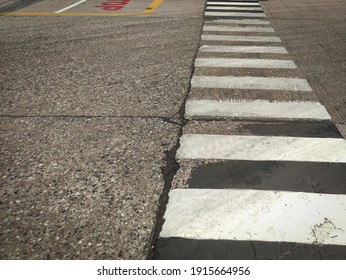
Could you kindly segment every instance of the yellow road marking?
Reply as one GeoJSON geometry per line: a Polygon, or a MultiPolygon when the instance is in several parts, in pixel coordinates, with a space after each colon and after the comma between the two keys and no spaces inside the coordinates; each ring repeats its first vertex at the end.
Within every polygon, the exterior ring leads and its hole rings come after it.
{"type": "Polygon", "coordinates": [[[146,9],[143,13],[146,14],[152,14],[156,9],[164,0],[154,0],[146,9]]]}
{"type": "Polygon", "coordinates": [[[88,16],[107,17],[138,16],[148,16],[152,14],[153,14],[156,9],[164,0],[153,0],[147,8],[143,12],[137,13],[100,13],[94,12],[96,13],[80,12],[64,12],[60,13],[48,12],[0,12],[0,15],[21,16],[88,16]]]}

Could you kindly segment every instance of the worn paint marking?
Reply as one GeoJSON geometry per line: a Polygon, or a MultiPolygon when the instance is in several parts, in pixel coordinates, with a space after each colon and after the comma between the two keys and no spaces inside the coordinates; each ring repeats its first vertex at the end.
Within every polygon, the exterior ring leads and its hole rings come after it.
{"type": "Polygon", "coordinates": [[[224,17],[237,17],[252,18],[250,17],[259,18],[264,18],[266,17],[264,13],[251,13],[233,12],[220,12],[206,11],[205,14],[207,16],[224,17]]]}
{"type": "Polygon", "coordinates": [[[275,32],[273,28],[269,27],[243,27],[237,26],[239,27],[234,27],[218,25],[204,25],[203,30],[203,31],[207,31],[226,32],[252,32],[267,33],[271,33],[275,32]]]}
{"type": "Polygon", "coordinates": [[[267,36],[242,36],[222,35],[202,35],[201,38],[202,40],[215,41],[234,41],[253,42],[281,42],[281,40],[279,37],[267,36]]]}
{"type": "Polygon", "coordinates": [[[323,194],[296,192],[250,190],[175,189],[169,193],[169,203],[164,217],[165,221],[159,237],[178,237],[196,239],[213,239],[249,241],[284,242],[293,242],[311,244],[346,245],[346,195],[323,194]]]}
{"type": "Polygon", "coordinates": [[[305,79],[293,78],[264,77],[244,76],[245,77],[228,76],[224,77],[220,76],[193,76],[191,81],[192,87],[199,88],[215,88],[238,89],[250,89],[265,90],[277,90],[300,91],[313,91],[305,79]]]}
{"type": "Polygon", "coordinates": [[[231,58],[197,58],[195,61],[195,67],[210,67],[233,68],[274,68],[289,69],[293,69],[298,68],[292,60],[285,60],[263,59],[253,59],[231,58]]]}
{"type": "Polygon", "coordinates": [[[265,100],[255,100],[251,101],[245,100],[239,101],[233,100],[225,100],[221,101],[213,100],[188,100],[186,103],[185,118],[189,119],[208,118],[206,119],[217,118],[246,119],[257,119],[300,120],[330,120],[330,116],[323,105],[317,102],[272,102],[265,100]]]}
{"type": "Polygon", "coordinates": [[[238,53],[236,52],[243,53],[275,53],[288,54],[287,50],[283,47],[275,46],[238,46],[208,45],[202,45],[199,50],[199,51],[204,52],[213,52],[238,53]]]}
{"type": "Polygon", "coordinates": [[[346,143],[345,139],[325,138],[295,137],[263,136],[250,136],[228,135],[204,134],[184,134],[180,140],[181,145],[177,152],[177,159],[218,159],[272,161],[281,161],[324,162],[346,162],[346,143]]]}

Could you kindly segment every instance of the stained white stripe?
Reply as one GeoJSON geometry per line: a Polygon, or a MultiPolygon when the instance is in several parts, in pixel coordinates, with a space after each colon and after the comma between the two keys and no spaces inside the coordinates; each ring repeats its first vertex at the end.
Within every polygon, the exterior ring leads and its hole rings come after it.
{"type": "Polygon", "coordinates": [[[258,18],[264,18],[266,17],[264,13],[254,13],[236,12],[220,12],[206,11],[205,14],[207,16],[224,17],[242,17],[249,18],[253,17],[258,18]]]}
{"type": "Polygon", "coordinates": [[[240,10],[249,11],[262,11],[262,8],[260,7],[233,7],[219,6],[221,7],[213,6],[207,6],[206,10],[208,11],[215,10],[223,10],[227,11],[229,10],[236,11],[240,10]]]}
{"type": "Polygon", "coordinates": [[[226,41],[245,42],[281,42],[280,38],[278,37],[264,36],[242,36],[222,35],[202,35],[201,38],[202,40],[207,41],[226,41]]]}
{"type": "Polygon", "coordinates": [[[179,237],[191,239],[237,240],[246,241],[291,242],[312,244],[346,245],[346,195],[324,194],[296,192],[268,191],[251,190],[175,189],[170,192],[168,205],[164,217],[165,221],[159,237],[179,237]]]}
{"type": "Polygon", "coordinates": [[[262,8],[260,7],[237,7],[231,6],[233,7],[227,6],[207,6],[206,10],[209,11],[216,10],[231,11],[229,10],[236,11],[262,11],[262,8]]]}
{"type": "Polygon", "coordinates": [[[204,52],[222,52],[229,53],[227,52],[236,53],[236,52],[243,53],[275,53],[288,54],[287,50],[283,47],[269,46],[228,46],[208,45],[204,45],[200,47],[199,51],[204,52]]]}
{"type": "Polygon", "coordinates": [[[251,19],[214,19],[216,20],[212,20],[206,21],[204,22],[209,24],[212,23],[231,24],[235,24],[254,25],[270,25],[270,21],[251,19]]]}
{"type": "Polygon", "coordinates": [[[209,88],[246,89],[271,90],[279,90],[302,91],[310,91],[312,90],[308,83],[305,79],[291,78],[264,77],[257,77],[247,76],[243,77],[229,76],[225,77],[213,76],[193,76],[191,83],[193,87],[205,88],[209,88]]]}
{"type": "Polygon", "coordinates": [[[285,60],[263,59],[253,59],[231,58],[197,58],[195,61],[195,67],[210,67],[233,68],[272,68],[289,69],[293,69],[298,68],[292,60],[285,60]]]}
{"type": "Polygon", "coordinates": [[[82,3],[88,1],[86,0],[81,0],[73,4],[62,9],[55,12],[56,13],[61,13],[74,7],[82,3]]]}
{"type": "Polygon", "coordinates": [[[261,5],[257,2],[247,2],[243,1],[245,2],[207,2],[207,5],[217,5],[224,6],[222,5],[229,6],[259,6],[261,5]]]}
{"type": "Polygon", "coordinates": [[[287,120],[291,119],[300,120],[329,120],[330,116],[323,105],[317,102],[270,102],[266,100],[242,101],[228,100],[230,101],[204,100],[188,100],[186,103],[185,114],[185,118],[189,119],[208,118],[221,118],[244,119],[266,119],[287,120]]]}
{"type": "Polygon", "coordinates": [[[218,25],[204,25],[203,30],[206,31],[211,31],[230,32],[266,32],[271,33],[276,31],[273,28],[269,27],[234,27],[218,25]]]}
{"type": "Polygon", "coordinates": [[[263,36],[242,36],[222,35],[202,35],[201,38],[202,40],[215,41],[234,41],[253,42],[281,42],[281,40],[279,37],[263,36]]]}
{"type": "Polygon", "coordinates": [[[259,136],[218,135],[196,134],[184,134],[180,140],[181,145],[177,152],[177,158],[200,159],[220,159],[243,160],[274,161],[293,161],[316,162],[346,162],[346,142],[344,139],[328,138],[315,138],[293,137],[259,136]]]}

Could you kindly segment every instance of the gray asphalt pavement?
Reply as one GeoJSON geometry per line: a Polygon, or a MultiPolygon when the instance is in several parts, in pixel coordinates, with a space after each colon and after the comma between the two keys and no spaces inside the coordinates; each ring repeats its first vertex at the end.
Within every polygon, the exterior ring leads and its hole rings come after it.
{"type": "MultiPolygon", "coordinates": [[[[155,12],[155,17],[52,16],[34,15],[18,16],[4,15],[0,17],[1,65],[1,150],[0,259],[142,259],[148,257],[153,243],[158,212],[166,184],[174,170],[174,151],[181,130],[179,112],[188,90],[192,68],[201,30],[204,1],[192,1],[185,3],[181,13],[176,9],[177,1],[166,0],[155,12]],[[164,16],[158,16],[161,10],[164,16]]],[[[42,1],[25,9],[46,11],[49,3],[42,1]]],[[[136,5],[132,3],[132,10],[136,11],[136,5]]]]}
{"type": "MultiPolygon", "coordinates": [[[[178,168],[175,155],[183,129],[197,131],[202,125],[217,134],[223,134],[221,122],[184,126],[183,114],[203,25],[203,13],[206,0],[160,0],[130,1],[119,10],[107,11],[95,7],[105,1],[87,1],[60,14],[55,13],[77,1],[43,1],[0,0],[0,89],[1,93],[0,112],[0,259],[145,259],[153,257],[153,246],[160,230],[168,192],[178,168]]],[[[283,99],[318,99],[325,107],[342,134],[346,138],[345,53],[346,7],[343,0],[306,0],[294,1],[271,0],[259,2],[267,17],[297,66],[298,75],[306,78],[313,89],[314,96],[307,95],[303,98],[282,94],[283,99]]],[[[273,128],[256,126],[246,134],[261,134],[265,129],[294,131],[306,130],[303,123],[284,129],[273,123],[273,128]]],[[[242,69],[236,74],[230,71],[231,75],[245,75],[247,70],[242,69]]],[[[264,98],[276,99],[266,92],[264,98]]],[[[241,127],[235,122],[234,131],[241,127]]]]}

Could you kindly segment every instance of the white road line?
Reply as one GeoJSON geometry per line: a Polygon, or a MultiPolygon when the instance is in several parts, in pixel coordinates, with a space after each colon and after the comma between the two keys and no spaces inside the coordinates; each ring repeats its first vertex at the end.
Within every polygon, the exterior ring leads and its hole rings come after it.
{"type": "Polygon", "coordinates": [[[184,134],[180,140],[181,145],[177,152],[177,158],[182,159],[208,159],[243,160],[274,161],[292,161],[315,162],[346,162],[346,142],[344,139],[330,138],[315,138],[293,137],[259,136],[218,135],[196,134],[184,134]]]}
{"type": "Polygon", "coordinates": [[[305,79],[293,78],[262,77],[246,76],[242,77],[230,76],[225,77],[215,76],[193,76],[191,83],[192,87],[201,88],[215,88],[238,89],[246,89],[269,90],[278,90],[301,91],[312,91],[311,87],[305,79]]]}
{"type": "Polygon", "coordinates": [[[159,237],[177,237],[193,239],[256,241],[275,242],[294,242],[308,244],[346,245],[346,195],[325,194],[294,192],[247,190],[241,190],[185,189],[175,189],[170,192],[168,205],[164,218],[165,222],[159,237]]]}
{"type": "Polygon", "coordinates": [[[289,69],[293,69],[298,68],[292,60],[285,60],[263,59],[254,59],[232,58],[197,58],[195,61],[195,67],[210,67],[233,68],[272,68],[289,69]]]}
{"type": "Polygon", "coordinates": [[[224,6],[222,5],[229,6],[259,6],[261,5],[257,2],[247,2],[243,1],[245,2],[207,2],[207,5],[219,5],[224,6]]]}
{"type": "Polygon", "coordinates": [[[202,40],[213,41],[234,41],[253,42],[281,42],[281,40],[279,37],[263,36],[242,36],[222,35],[202,35],[201,38],[202,40]]]}
{"type": "Polygon", "coordinates": [[[214,23],[231,24],[235,24],[254,25],[270,25],[270,22],[265,20],[247,19],[217,19],[213,20],[208,20],[204,22],[209,24],[214,23]]]}
{"type": "Polygon", "coordinates": [[[56,13],[61,13],[74,7],[82,3],[88,1],[86,0],[81,0],[69,6],[55,12],[56,13]]]}
{"type": "Polygon", "coordinates": [[[216,118],[249,119],[266,119],[287,120],[291,119],[298,120],[330,120],[330,116],[323,105],[317,102],[299,102],[295,101],[291,102],[271,102],[266,100],[240,101],[231,100],[227,101],[211,100],[188,100],[186,103],[185,114],[185,118],[189,119],[208,118],[216,118]]]}
{"type": "Polygon", "coordinates": [[[283,47],[269,46],[225,46],[219,45],[221,46],[215,45],[202,45],[199,50],[201,52],[221,52],[230,53],[228,52],[235,53],[275,53],[288,54],[287,50],[283,47]]]}
{"type": "Polygon", "coordinates": [[[222,10],[226,11],[230,10],[235,11],[241,10],[242,11],[263,11],[261,7],[235,7],[219,6],[221,7],[213,6],[207,6],[206,11],[217,10],[222,10]]]}
{"type": "Polygon", "coordinates": [[[220,12],[206,11],[205,14],[205,16],[225,17],[240,17],[249,18],[253,17],[258,18],[264,18],[266,17],[264,13],[257,13],[233,12],[220,12]]]}
{"type": "Polygon", "coordinates": [[[237,27],[224,26],[218,25],[204,25],[203,30],[204,31],[210,31],[229,32],[259,32],[272,33],[276,31],[273,28],[269,27],[241,27],[237,26],[237,27]]]}

